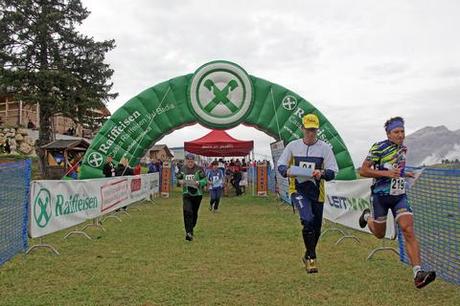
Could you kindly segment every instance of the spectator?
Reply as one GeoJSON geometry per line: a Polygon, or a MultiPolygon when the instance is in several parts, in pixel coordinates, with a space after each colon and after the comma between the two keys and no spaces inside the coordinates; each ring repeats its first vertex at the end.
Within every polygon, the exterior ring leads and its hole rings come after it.
{"type": "Polygon", "coordinates": [[[142,165],[138,164],[134,167],[133,172],[133,174],[136,175],[140,175],[141,173],[141,166],[142,165]]]}
{"type": "Polygon", "coordinates": [[[129,166],[127,158],[123,157],[115,170],[116,176],[125,176],[134,175],[134,172],[132,168],[130,167],[129,166]]]}
{"type": "Polygon", "coordinates": [[[28,121],[27,128],[31,129],[35,129],[35,125],[31,120],[30,118],[28,121]]]}
{"type": "Polygon", "coordinates": [[[160,166],[156,158],[152,158],[149,164],[148,165],[148,173],[153,173],[160,172],[160,166]]]}
{"type": "Polygon", "coordinates": [[[238,195],[239,197],[242,193],[240,186],[240,182],[242,178],[241,165],[239,160],[236,160],[236,161],[233,167],[233,177],[232,184],[235,189],[237,197],[238,195]]]}
{"type": "Polygon", "coordinates": [[[4,148],[6,154],[10,154],[11,152],[11,148],[9,142],[9,138],[6,138],[4,148]]]}
{"type": "Polygon", "coordinates": [[[106,177],[113,177],[116,175],[115,170],[115,168],[113,164],[113,158],[111,154],[110,153],[107,157],[106,163],[104,164],[103,169],[103,173],[105,176],[106,177]]]}

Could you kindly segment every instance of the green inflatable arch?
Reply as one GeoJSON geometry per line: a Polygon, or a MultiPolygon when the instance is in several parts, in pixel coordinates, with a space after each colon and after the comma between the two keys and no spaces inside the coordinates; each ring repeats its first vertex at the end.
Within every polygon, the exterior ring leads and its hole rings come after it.
{"type": "Polygon", "coordinates": [[[226,61],[214,61],[199,67],[195,73],[177,77],[154,86],[148,89],[131,99],[115,112],[103,126],[92,142],[84,157],[80,172],[80,179],[103,177],[102,168],[107,155],[112,155],[115,161],[120,161],[122,157],[127,157],[131,166],[137,164],[151,146],[166,135],[179,128],[197,123],[212,129],[227,129],[242,124],[254,127],[279,140],[283,140],[286,144],[291,141],[302,137],[301,119],[304,114],[314,113],[319,117],[320,123],[319,137],[332,145],[340,170],[337,176],[338,180],[350,180],[356,178],[355,169],[349,153],[339,134],[323,114],[307,101],[293,92],[281,86],[247,74],[239,65],[226,61]]]}

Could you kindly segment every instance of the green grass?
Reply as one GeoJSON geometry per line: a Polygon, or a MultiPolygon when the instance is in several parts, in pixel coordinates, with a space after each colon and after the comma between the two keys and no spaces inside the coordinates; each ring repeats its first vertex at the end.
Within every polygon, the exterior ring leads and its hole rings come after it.
{"type": "Polygon", "coordinates": [[[287,206],[280,204],[271,198],[255,198],[248,196],[240,198],[224,198],[220,213],[214,214],[208,210],[208,197],[203,200],[194,241],[190,243],[184,240],[181,200],[177,194],[172,199],[159,199],[156,204],[146,203],[139,205],[142,211],[130,210],[130,216],[121,216],[123,222],[108,219],[104,224],[106,232],[93,228],[87,231],[95,239],[91,241],[77,235],[63,241],[64,231],[46,236],[43,241],[54,245],[61,252],[61,256],[55,256],[43,249],[26,256],[20,254],[0,268],[0,305],[420,305],[457,305],[460,300],[460,287],[439,280],[419,291],[413,285],[411,268],[402,264],[393,253],[378,253],[371,261],[365,261],[370,250],[380,245],[378,240],[367,234],[354,232],[361,241],[345,240],[337,246],[338,233],[328,232],[319,243],[319,274],[307,275],[300,260],[304,250],[298,218],[287,206]]]}

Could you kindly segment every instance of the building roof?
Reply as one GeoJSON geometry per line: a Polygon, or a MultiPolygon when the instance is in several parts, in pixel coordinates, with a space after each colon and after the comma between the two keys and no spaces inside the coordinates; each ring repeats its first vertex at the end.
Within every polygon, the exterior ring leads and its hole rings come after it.
{"type": "Polygon", "coordinates": [[[82,138],[80,139],[58,140],[52,142],[42,146],[41,148],[49,150],[65,149],[69,149],[86,151],[90,144],[87,140],[86,140],[82,138]]]}
{"type": "Polygon", "coordinates": [[[158,144],[160,145],[155,145],[150,148],[149,151],[149,152],[153,152],[157,151],[164,150],[169,157],[174,157],[174,156],[171,152],[167,146],[168,145],[162,144],[158,144]]]}

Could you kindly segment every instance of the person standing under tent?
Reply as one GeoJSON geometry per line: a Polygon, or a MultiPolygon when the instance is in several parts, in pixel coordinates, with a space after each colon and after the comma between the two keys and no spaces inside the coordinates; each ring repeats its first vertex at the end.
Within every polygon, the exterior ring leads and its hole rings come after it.
{"type": "Polygon", "coordinates": [[[225,163],[223,158],[220,158],[218,161],[218,167],[224,174],[225,172],[225,163]]]}
{"type": "Polygon", "coordinates": [[[195,163],[195,156],[190,153],[186,155],[186,163],[178,174],[177,177],[179,183],[183,188],[183,211],[184,225],[186,234],[185,239],[188,241],[192,241],[194,237],[194,227],[197,225],[198,213],[202,198],[203,189],[207,184],[207,179],[203,169],[195,163]]]}
{"type": "Polygon", "coordinates": [[[243,157],[241,165],[241,169],[242,177],[240,183],[241,193],[246,193],[246,187],[248,184],[248,165],[245,160],[243,157]]]}
{"type": "Polygon", "coordinates": [[[303,138],[290,142],[284,150],[278,161],[278,171],[284,177],[291,177],[290,191],[292,204],[298,209],[300,217],[301,223],[303,225],[302,234],[306,250],[305,254],[302,258],[307,273],[318,273],[316,248],[321,231],[323,211],[323,207],[325,199],[325,181],[329,181],[334,179],[338,169],[334,154],[329,144],[317,138],[319,126],[319,120],[317,116],[313,114],[308,114],[303,117],[302,124],[303,138]]]}
{"type": "Polygon", "coordinates": [[[212,167],[207,176],[209,184],[210,198],[210,206],[209,210],[211,211],[218,212],[219,204],[222,193],[224,181],[224,176],[223,171],[218,168],[218,161],[216,160],[211,163],[212,167]]]}
{"type": "Polygon", "coordinates": [[[241,178],[242,180],[241,164],[239,160],[240,159],[237,159],[233,167],[233,185],[235,189],[236,193],[236,196],[238,196],[242,195],[242,193],[240,184],[241,178]]]}
{"type": "Polygon", "coordinates": [[[408,256],[413,269],[414,283],[417,288],[422,288],[436,279],[436,271],[425,271],[421,269],[420,249],[414,231],[412,210],[407,201],[405,177],[414,177],[414,173],[405,171],[407,147],[403,143],[405,137],[404,120],[400,117],[394,117],[385,122],[384,127],[387,135],[387,139],[383,141],[375,143],[371,148],[368,155],[364,161],[359,172],[361,176],[366,177],[375,178],[371,189],[371,209],[365,209],[359,219],[359,224],[362,229],[367,225],[369,229],[376,237],[380,239],[384,238],[386,230],[386,222],[388,211],[391,210],[395,220],[398,224],[403,234],[408,256]]]}

